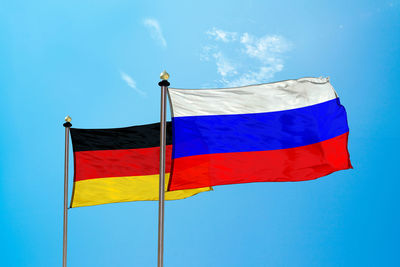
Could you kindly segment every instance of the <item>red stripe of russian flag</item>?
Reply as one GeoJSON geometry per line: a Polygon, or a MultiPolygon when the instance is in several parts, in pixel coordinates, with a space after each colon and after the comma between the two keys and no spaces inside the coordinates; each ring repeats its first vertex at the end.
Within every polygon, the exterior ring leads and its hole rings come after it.
{"type": "Polygon", "coordinates": [[[301,181],[315,179],[339,170],[352,168],[347,150],[341,149],[347,145],[348,132],[337,137],[318,143],[300,147],[278,150],[213,154],[209,154],[179,158],[174,160],[174,166],[173,179],[180,183],[170,183],[170,190],[175,190],[219,185],[243,183],[256,182],[268,182],[301,181]]]}

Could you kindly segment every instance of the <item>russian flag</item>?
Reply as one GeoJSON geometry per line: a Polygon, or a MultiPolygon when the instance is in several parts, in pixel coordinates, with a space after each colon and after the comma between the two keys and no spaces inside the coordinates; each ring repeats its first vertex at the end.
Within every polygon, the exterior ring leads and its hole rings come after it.
{"type": "Polygon", "coordinates": [[[273,83],[222,89],[179,89],[169,88],[169,96],[172,108],[173,148],[172,154],[173,160],[169,190],[177,190],[238,183],[298,181],[315,179],[339,170],[352,168],[347,147],[349,129],[345,110],[327,78],[304,78],[296,80],[290,80],[273,83]]]}

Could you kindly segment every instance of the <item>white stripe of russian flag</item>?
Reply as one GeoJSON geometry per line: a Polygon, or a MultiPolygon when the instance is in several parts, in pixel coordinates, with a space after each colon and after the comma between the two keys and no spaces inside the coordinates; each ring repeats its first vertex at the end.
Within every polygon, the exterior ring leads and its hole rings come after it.
{"type": "Polygon", "coordinates": [[[333,99],[337,97],[336,93],[327,78],[304,78],[296,80],[290,80],[272,83],[232,88],[216,89],[179,89],[169,88],[169,94],[172,105],[172,117],[178,117],[191,116],[214,115],[241,114],[261,113],[286,110],[300,108],[325,102],[333,99]]]}

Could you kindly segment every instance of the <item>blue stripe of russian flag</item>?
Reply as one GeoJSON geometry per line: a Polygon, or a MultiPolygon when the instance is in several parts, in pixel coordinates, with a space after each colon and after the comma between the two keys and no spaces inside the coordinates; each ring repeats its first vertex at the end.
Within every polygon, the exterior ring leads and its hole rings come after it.
{"type": "Polygon", "coordinates": [[[173,158],[178,158],[197,155],[221,153],[239,152],[260,151],[284,149],[304,146],[327,140],[343,134],[349,131],[347,123],[346,113],[344,107],[340,104],[339,97],[325,102],[313,105],[295,109],[272,112],[248,114],[191,116],[181,117],[174,117],[172,120],[174,132],[174,145],[173,158]]]}

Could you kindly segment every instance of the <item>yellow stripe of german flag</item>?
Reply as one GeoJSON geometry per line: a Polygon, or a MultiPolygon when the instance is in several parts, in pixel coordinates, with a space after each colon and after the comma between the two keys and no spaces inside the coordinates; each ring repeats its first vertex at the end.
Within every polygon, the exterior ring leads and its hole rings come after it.
{"type": "MultiPolygon", "coordinates": [[[[110,203],[134,201],[153,201],[159,199],[159,174],[154,175],[137,176],[127,177],[115,177],[91,179],[78,181],[74,183],[74,191],[71,206],[72,208],[79,207],[97,205],[110,203]]],[[[213,190],[209,187],[185,190],[167,191],[165,193],[165,200],[174,200],[183,199],[197,194],[203,192],[213,190]]],[[[166,191],[170,176],[168,172],[165,176],[166,180],[165,190],[166,191]]]]}

